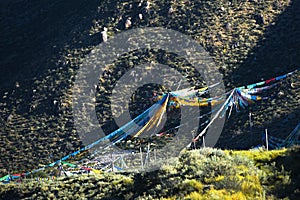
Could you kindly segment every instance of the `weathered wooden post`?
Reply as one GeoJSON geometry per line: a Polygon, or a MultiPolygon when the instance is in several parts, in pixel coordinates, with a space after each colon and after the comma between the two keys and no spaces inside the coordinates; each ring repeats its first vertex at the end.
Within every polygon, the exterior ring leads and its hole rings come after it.
{"type": "Polygon", "coordinates": [[[196,149],[196,144],[194,130],[192,133],[193,141],[194,149],[196,149]]]}
{"type": "Polygon", "coordinates": [[[114,172],[114,162],[113,157],[111,152],[111,162],[112,172],[114,172]]]}
{"type": "Polygon", "coordinates": [[[143,169],[143,158],[142,147],[140,147],[140,155],[141,165],[141,169],[143,169]]]}
{"type": "Polygon", "coordinates": [[[268,142],[268,133],[267,129],[265,129],[265,133],[266,143],[266,148],[268,152],[269,148],[268,145],[269,147],[268,142]]]}
{"type": "Polygon", "coordinates": [[[253,125],[252,120],[252,114],[249,110],[249,122],[250,132],[251,142],[252,144],[251,145],[254,143],[253,138],[253,133],[252,129],[253,125]]]}

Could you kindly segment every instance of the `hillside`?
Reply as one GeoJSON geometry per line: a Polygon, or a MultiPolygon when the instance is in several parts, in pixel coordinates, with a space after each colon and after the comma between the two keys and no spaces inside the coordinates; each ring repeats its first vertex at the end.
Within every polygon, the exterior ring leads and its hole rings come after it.
{"type": "MultiPolygon", "coordinates": [[[[107,26],[109,37],[125,30],[124,23],[131,15],[133,23],[131,28],[142,27],[163,27],[179,31],[192,37],[208,51],[223,75],[226,88],[228,89],[284,74],[299,68],[300,58],[300,14],[300,1],[255,1],[197,1],[193,2],[181,0],[171,1],[150,1],[150,11],[141,22],[137,20],[138,1],[96,1],[92,0],[60,1],[40,1],[19,1],[1,2],[0,41],[1,48],[0,61],[0,96],[0,175],[33,169],[40,164],[47,164],[83,146],[74,127],[71,107],[72,89],[75,75],[84,57],[98,44],[102,42],[101,34],[102,28],[107,26]],[[174,11],[170,14],[169,9],[171,5],[174,11]],[[55,101],[59,102],[61,106],[56,106],[55,101]]],[[[246,149],[261,144],[261,132],[267,127],[271,133],[283,138],[290,133],[299,121],[300,111],[300,100],[299,89],[291,88],[291,83],[297,81],[297,75],[288,79],[277,88],[275,98],[271,101],[260,103],[250,107],[253,118],[253,130],[249,130],[248,109],[235,114],[226,124],[217,147],[231,149],[246,149]]],[[[98,114],[100,124],[109,127],[108,123],[111,119],[111,114],[101,109],[98,114]]],[[[150,62],[156,57],[159,62],[161,51],[145,59],[150,62]]],[[[124,59],[130,61],[134,59],[130,53],[124,59]]],[[[111,92],[109,87],[104,87],[104,92],[111,92]]],[[[130,67],[127,65],[121,67],[123,71],[130,67]]],[[[101,101],[105,104],[107,98],[101,101]]],[[[111,128],[105,130],[110,133],[111,128]]]]}

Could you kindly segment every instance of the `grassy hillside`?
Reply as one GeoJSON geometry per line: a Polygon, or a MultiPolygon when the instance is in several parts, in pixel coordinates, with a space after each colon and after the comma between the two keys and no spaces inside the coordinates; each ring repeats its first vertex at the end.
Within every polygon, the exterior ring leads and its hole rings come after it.
{"type": "Polygon", "coordinates": [[[286,150],[268,151],[259,150],[253,151],[224,151],[215,149],[205,148],[200,150],[182,152],[179,158],[173,160],[170,164],[166,164],[156,171],[147,173],[139,174],[106,173],[94,176],[83,175],[79,177],[74,177],[62,178],[52,181],[29,181],[22,183],[9,184],[0,187],[0,199],[51,199],[191,199],[195,200],[204,199],[236,199],[240,200],[247,199],[296,199],[300,197],[299,170],[299,162],[295,162],[299,157],[299,148],[295,148],[286,150]]]}
{"type": "MultiPolygon", "coordinates": [[[[144,14],[145,20],[137,21],[138,1],[96,1],[92,0],[60,1],[56,0],[39,2],[33,1],[9,1],[1,4],[1,28],[0,41],[1,47],[0,78],[1,82],[0,95],[0,175],[10,172],[17,172],[33,169],[39,164],[47,164],[83,146],[74,127],[71,107],[72,85],[80,64],[89,52],[102,41],[100,31],[106,26],[110,37],[124,30],[124,22],[130,15],[133,19],[132,28],[154,26],[165,27],[179,31],[192,37],[197,41],[210,53],[224,77],[225,85],[227,89],[287,73],[298,68],[300,61],[299,41],[300,27],[300,1],[272,0],[258,1],[186,1],[182,0],[170,1],[150,1],[150,13],[144,14]],[[54,105],[54,101],[58,101],[64,106],[58,107],[54,105]],[[171,5],[174,11],[170,14],[168,12],[171,5]]],[[[299,103],[300,99],[299,90],[291,88],[290,83],[297,80],[293,76],[275,90],[275,98],[271,101],[257,104],[250,108],[253,115],[254,128],[249,130],[248,109],[236,114],[228,121],[217,146],[221,148],[246,149],[261,143],[261,133],[267,126],[270,132],[284,138],[296,125],[299,121],[300,110],[299,103]]],[[[105,125],[112,120],[111,114],[102,109],[98,111],[100,125],[105,125]]],[[[150,52],[150,56],[145,61],[159,61],[164,52],[150,52]]],[[[124,58],[129,63],[134,59],[131,53],[124,58]]],[[[112,90],[104,84],[104,93],[109,94],[112,90]]],[[[107,106],[107,100],[105,96],[98,101],[107,106]]],[[[116,69],[125,70],[129,68],[128,64],[116,69]]],[[[112,130],[107,128],[107,132],[112,130]]]]}

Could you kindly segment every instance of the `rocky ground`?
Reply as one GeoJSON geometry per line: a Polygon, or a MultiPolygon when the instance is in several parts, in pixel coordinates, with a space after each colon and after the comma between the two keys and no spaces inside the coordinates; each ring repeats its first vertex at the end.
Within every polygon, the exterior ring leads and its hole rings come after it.
{"type": "MultiPolygon", "coordinates": [[[[0,103],[0,175],[10,171],[17,172],[35,168],[40,164],[47,164],[83,146],[74,127],[72,112],[72,87],[76,73],[85,56],[98,44],[102,42],[101,32],[104,27],[108,27],[108,38],[124,30],[126,19],[132,16],[132,25],[129,29],[140,27],[163,27],[173,29],[190,36],[200,43],[211,56],[224,77],[225,86],[227,90],[240,86],[287,73],[299,68],[300,58],[299,46],[300,22],[300,1],[267,0],[231,1],[197,1],[193,2],[181,0],[173,1],[150,1],[149,10],[144,4],[139,7],[139,1],[55,1],[38,2],[32,1],[14,1],[1,2],[0,41],[1,46],[0,63],[1,74],[0,103]],[[144,20],[139,20],[139,13],[143,13],[144,20]]],[[[292,88],[291,83],[299,81],[299,73],[281,84],[275,91],[275,98],[270,101],[257,104],[246,110],[234,114],[227,122],[217,146],[221,148],[244,149],[261,144],[261,133],[266,128],[273,134],[283,138],[290,133],[299,121],[300,110],[300,101],[299,88],[292,88]],[[253,127],[250,131],[248,118],[249,110],[252,114],[253,127]]],[[[182,71],[182,60],[177,60],[167,53],[150,51],[146,52],[134,52],[124,55],[111,69],[111,82],[100,82],[100,89],[97,97],[99,122],[108,133],[115,128],[107,104],[112,87],[117,78],[135,63],[157,61],[173,64],[175,69],[182,71]]],[[[193,84],[199,84],[198,77],[189,71],[193,84]]],[[[135,110],[132,104],[131,114],[136,116],[135,110]]]]}

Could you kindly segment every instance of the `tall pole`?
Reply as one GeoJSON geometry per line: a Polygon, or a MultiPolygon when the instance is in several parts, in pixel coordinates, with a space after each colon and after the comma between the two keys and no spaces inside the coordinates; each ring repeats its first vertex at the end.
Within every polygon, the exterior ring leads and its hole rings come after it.
{"type": "Polygon", "coordinates": [[[114,162],[112,152],[111,154],[111,164],[112,172],[114,172],[114,162]]]}
{"type": "Polygon", "coordinates": [[[251,146],[253,143],[253,134],[252,129],[253,125],[252,120],[252,114],[249,110],[249,122],[250,130],[251,144],[252,142],[251,146]]]}
{"type": "Polygon", "coordinates": [[[179,82],[176,90],[178,90],[180,87],[182,80],[181,78],[179,82]]]}
{"type": "Polygon", "coordinates": [[[269,148],[268,145],[268,133],[267,129],[265,129],[265,134],[266,142],[266,146],[267,152],[269,148]]]}
{"type": "Polygon", "coordinates": [[[143,160],[142,147],[140,147],[140,155],[141,165],[142,170],[143,168],[143,160]]]}
{"type": "Polygon", "coordinates": [[[144,165],[148,164],[150,160],[150,144],[148,141],[148,144],[146,156],[145,160],[144,165]]]}
{"type": "Polygon", "coordinates": [[[194,149],[196,149],[196,141],[194,140],[195,136],[194,132],[193,130],[192,135],[193,141],[194,149]]]}
{"type": "Polygon", "coordinates": [[[148,157],[148,161],[150,161],[150,150],[151,146],[149,142],[148,145],[148,153],[147,151],[148,157]]]}

